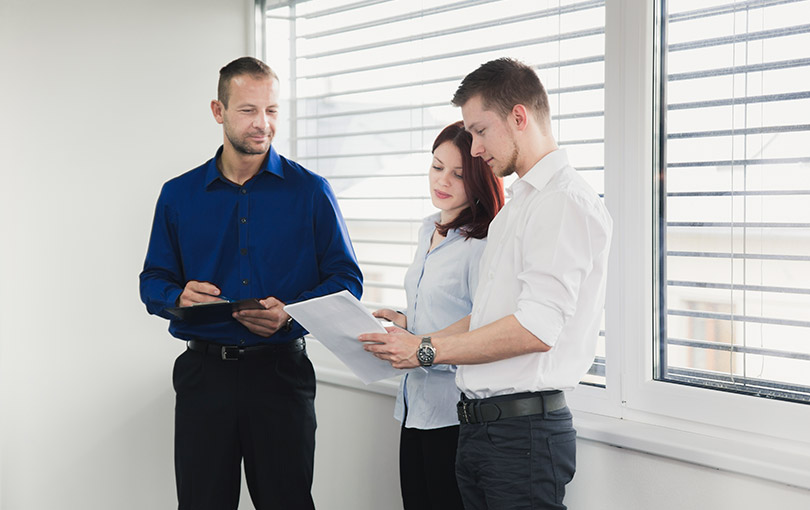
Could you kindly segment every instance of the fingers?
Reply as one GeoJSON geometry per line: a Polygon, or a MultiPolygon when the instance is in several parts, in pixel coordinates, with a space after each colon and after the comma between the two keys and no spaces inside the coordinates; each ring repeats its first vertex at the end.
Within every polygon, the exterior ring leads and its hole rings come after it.
{"type": "Polygon", "coordinates": [[[380,309],[373,312],[372,315],[375,317],[385,319],[393,322],[394,317],[398,314],[394,310],[388,309],[380,309]]]}
{"type": "Polygon", "coordinates": [[[360,335],[358,338],[363,344],[364,349],[378,358],[389,362],[395,368],[412,368],[419,365],[415,360],[415,356],[418,339],[400,328],[392,327],[388,327],[389,334],[377,333],[368,333],[360,335]]]}
{"type": "Polygon", "coordinates": [[[386,343],[388,339],[388,334],[380,333],[367,333],[365,334],[361,334],[358,338],[360,341],[366,343],[366,345],[373,344],[386,343]]]}
{"type": "Polygon", "coordinates": [[[220,290],[216,286],[209,282],[205,282],[190,280],[186,285],[186,290],[190,290],[198,293],[207,294],[213,296],[217,296],[220,294],[220,290]]]}
{"type": "Polygon", "coordinates": [[[280,323],[276,320],[253,316],[242,316],[240,311],[234,314],[235,319],[246,327],[251,332],[260,336],[268,337],[274,334],[280,327],[280,323]]]}
{"type": "Polygon", "coordinates": [[[246,309],[234,313],[233,317],[253,333],[265,337],[269,337],[278,331],[286,322],[289,316],[283,309],[284,303],[273,297],[269,297],[259,301],[265,308],[264,310],[258,309],[246,309]]]}
{"type": "Polygon", "coordinates": [[[267,309],[284,308],[285,304],[279,300],[273,297],[268,297],[259,301],[267,309]]]}
{"type": "Polygon", "coordinates": [[[187,282],[187,283],[178,300],[180,306],[189,306],[198,303],[210,302],[219,300],[220,290],[214,285],[208,282],[192,281],[187,282]]]}

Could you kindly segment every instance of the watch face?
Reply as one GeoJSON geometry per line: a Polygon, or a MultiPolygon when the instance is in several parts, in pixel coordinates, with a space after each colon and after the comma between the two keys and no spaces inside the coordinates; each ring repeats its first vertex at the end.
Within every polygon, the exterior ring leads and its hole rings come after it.
{"type": "Polygon", "coordinates": [[[417,352],[417,358],[421,365],[431,365],[435,357],[435,350],[432,345],[426,344],[422,344],[419,348],[417,352]]]}

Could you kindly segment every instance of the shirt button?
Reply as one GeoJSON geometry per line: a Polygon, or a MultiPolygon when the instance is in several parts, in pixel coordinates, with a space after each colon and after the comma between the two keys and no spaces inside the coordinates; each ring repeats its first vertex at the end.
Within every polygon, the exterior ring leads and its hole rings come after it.
{"type": "Polygon", "coordinates": [[[243,255],[247,255],[248,251],[247,249],[243,248],[240,250],[240,254],[243,255]]]}
{"type": "Polygon", "coordinates": [[[492,271],[490,271],[488,277],[489,275],[489,279],[494,279],[495,275],[496,274],[492,271]]]}
{"type": "Polygon", "coordinates": [[[241,188],[240,191],[242,195],[247,194],[247,192],[246,188],[241,188]]]}
{"type": "Polygon", "coordinates": [[[242,282],[243,285],[248,285],[249,281],[248,279],[243,279],[242,282]]]}
{"type": "Polygon", "coordinates": [[[240,344],[243,345],[245,344],[245,340],[244,339],[240,339],[240,344]]]}
{"type": "Polygon", "coordinates": [[[244,217],[240,219],[240,222],[243,224],[247,223],[247,218],[244,217]]]}

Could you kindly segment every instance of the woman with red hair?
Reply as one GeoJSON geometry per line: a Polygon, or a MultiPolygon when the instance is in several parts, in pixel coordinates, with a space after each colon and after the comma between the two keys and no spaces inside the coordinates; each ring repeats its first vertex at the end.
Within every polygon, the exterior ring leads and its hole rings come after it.
{"type": "MultiPolygon", "coordinates": [[[[404,283],[407,297],[407,311],[403,313],[388,309],[377,310],[374,315],[388,320],[416,335],[438,331],[470,314],[478,279],[478,264],[485,245],[489,225],[504,203],[503,185],[481,158],[471,156],[472,137],[464,128],[462,122],[456,122],[443,129],[434,142],[432,150],[433,159],[429,174],[430,194],[433,205],[440,211],[425,219],[419,233],[415,257],[406,274],[404,283]]],[[[455,408],[460,394],[455,383],[455,367],[448,364],[411,369],[402,377],[394,415],[402,423],[400,443],[400,477],[404,510],[463,509],[455,477],[455,457],[459,427],[455,408]]]]}

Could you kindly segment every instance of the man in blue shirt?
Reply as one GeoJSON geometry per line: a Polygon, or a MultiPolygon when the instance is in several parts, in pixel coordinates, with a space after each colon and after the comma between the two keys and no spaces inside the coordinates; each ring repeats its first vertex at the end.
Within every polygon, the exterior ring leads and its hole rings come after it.
{"type": "Polygon", "coordinates": [[[313,369],[306,355],[303,336],[307,333],[283,310],[283,305],[347,289],[359,298],[363,280],[334,193],[326,180],[278,154],[271,145],[278,117],[278,77],[264,62],[245,56],[221,69],[217,99],[210,103],[215,120],[224,127],[224,143],[212,160],[164,184],[158,200],[148,249],[140,281],[140,295],[149,312],[171,320],[169,330],[172,335],[187,342],[188,349],[176,359],[173,378],[176,395],[175,436],[175,469],[180,510],[237,509],[240,490],[241,465],[243,458],[250,496],[257,510],[280,508],[289,510],[314,508],[311,496],[316,419],[314,412],[315,381],[313,369]],[[239,310],[228,321],[209,324],[178,320],[167,311],[171,307],[256,297],[265,309],[239,310]]]}

